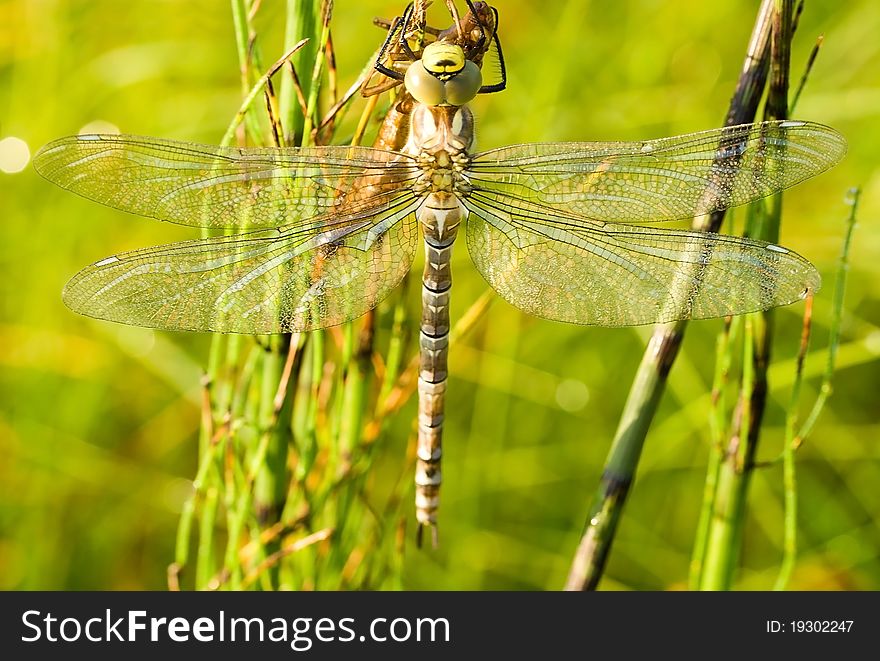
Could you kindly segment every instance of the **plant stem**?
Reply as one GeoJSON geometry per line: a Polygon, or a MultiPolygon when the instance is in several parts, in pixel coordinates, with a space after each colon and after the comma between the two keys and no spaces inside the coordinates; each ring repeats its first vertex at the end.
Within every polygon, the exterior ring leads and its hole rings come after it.
{"type": "Polygon", "coordinates": [[[774,585],[774,590],[784,590],[794,569],[797,551],[797,516],[796,479],[794,455],[812,429],[831,391],[831,379],[834,371],[839,340],[849,253],[855,223],[860,191],[852,188],[848,200],[851,208],[846,227],[844,240],[838,265],[832,304],[832,316],[829,331],[828,355],[818,397],[803,426],[797,431],[797,407],[803,375],[804,362],[808,347],[810,328],[811,298],[806,308],[800,350],[797,358],[795,378],[792,387],[791,401],[786,419],[783,453],[785,512],[783,547],[783,556],[779,574],[774,585]]]}
{"type": "Polygon", "coordinates": [[[697,526],[689,573],[689,589],[697,589],[702,574],[712,515],[715,504],[715,494],[720,474],[722,452],[720,450],[727,433],[725,422],[727,407],[727,388],[730,374],[731,362],[730,344],[738,339],[738,331],[742,325],[740,318],[728,318],[725,323],[724,331],[718,336],[716,350],[716,366],[713,384],[709,422],[711,443],[714,451],[709,453],[706,479],[699,521],[697,526]]]}
{"type": "Polygon", "coordinates": [[[783,454],[784,517],[783,556],[779,574],[773,590],[783,590],[789,581],[795,563],[797,550],[797,502],[796,473],[794,455],[796,450],[794,442],[797,419],[797,412],[803,376],[804,363],[809,344],[811,327],[812,297],[809,297],[806,302],[800,347],[796,362],[795,378],[792,387],[789,407],[786,415],[783,454]]]}
{"type": "Polygon", "coordinates": [[[840,338],[841,324],[846,281],[849,268],[849,255],[853,233],[855,228],[859,201],[861,193],[860,188],[853,188],[848,191],[846,202],[852,206],[847,221],[844,241],[839,260],[832,303],[832,314],[829,332],[829,345],[827,361],[820,388],[820,394],[794,440],[796,449],[811,432],[828,398],[832,392],[831,380],[834,373],[840,338]]]}
{"type": "MultiPolygon", "coordinates": [[[[285,50],[290,48],[302,39],[310,39],[304,48],[291,60],[295,70],[300,76],[300,83],[303,87],[301,92],[308,97],[312,84],[312,80],[302,75],[304,71],[309,71],[315,61],[317,44],[315,42],[317,19],[316,2],[288,0],[286,5],[285,50]]],[[[295,83],[291,77],[285,76],[282,80],[280,92],[280,101],[281,115],[286,127],[285,144],[302,144],[305,117],[296,96],[295,83]]]]}
{"type": "MultiPolygon", "coordinates": [[[[739,555],[746,518],[748,489],[755,466],[755,461],[766,404],[768,388],[767,373],[771,358],[775,314],[773,309],[747,315],[743,361],[744,371],[738,420],[725,451],[715,497],[715,506],[706,551],[705,570],[700,582],[700,589],[728,590],[732,584],[739,555]]],[[[794,6],[793,0],[774,0],[771,26],[771,60],[769,89],[764,119],[786,119],[792,25],[794,6]]],[[[761,223],[754,223],[750,233],[753,237],[772,243],[779,241],[783,195],[777,194],[770,200],[770,210],[761,223]]]]}
{"type": "Polygon", "coordinates": [[[214,525],[219,498],[218,488],[212,487],[206,491],[199,534],[200,541],[196,567],[196,589],[205,589],[214,571],[214,525]]]}
{"type": "MultiPolygon", "coordinates": [[[[281,393],[277,392],[282,378],[291,340],[290,335],[271,336],[263,361],[258,418],[259,435],[268,437],[265,458],[256,475],[254,487],[254,509],[259,526],[267,527],[279,521],[288,488],[287,459],[291,435],[288,421],[291,402],[291,389],[287,388],[281,393]]],[[[277,551],[275,547],[268,552],[277,551]]]]}
{"type": "MultiPolygon", "coordinates": [[[[630,485],[634,477],[646,436],[666,384],[668,373],[681,345],[687,321],[657,326],[645,352],[630,390],[589,516],[565,586],[566,590],[591,590],[596,588],[602,575],[630,485]]],[[[766,80],[768,70],[772,0],[763,0],[747,50],[744,66],[726,116],[725,125],[743,124],[753,120],[766,80]]],[[[692,228],[705,231],[718,231],[724,217],[724,210],[694,218],[692,228]]]]}

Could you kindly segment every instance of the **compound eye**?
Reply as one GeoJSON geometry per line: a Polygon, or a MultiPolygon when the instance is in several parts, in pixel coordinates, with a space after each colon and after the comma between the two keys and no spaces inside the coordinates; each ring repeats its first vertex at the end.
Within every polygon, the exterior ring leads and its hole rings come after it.
{"type": "Polygon", "coordinates": [[[407,70],[404,80],[404,84],[407,90],[418,102],[430,106],[438,106],[446,101],[445,85],[427,70],[421,60],[412,63],[407,70]]]}
{"type": "Polygon", "coordinates": [[[482,78],[480,69],[476,64],[470,61],[466,61],[463,70],[446,82],[446,102],[451,105],[456,106],[461,106],[471,101],[475,97],[482,85],[482,78]]]}
{"type": "Polygon", "coordinates": [[[461,47],[451,43],[438,41],[425,46],[421,60],[426,70],[441,78],[459,73],[464,67],[467,61],[461,47]]]}

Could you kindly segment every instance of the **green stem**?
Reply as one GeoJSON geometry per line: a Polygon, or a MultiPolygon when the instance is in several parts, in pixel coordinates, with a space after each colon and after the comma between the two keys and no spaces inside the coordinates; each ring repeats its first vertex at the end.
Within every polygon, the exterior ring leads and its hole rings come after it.
{"type": "Polygon", "coordinates": [[[849,255],[853,233],[855,227],[859,201],[861,193],[860,188],[853,188],[848,192],[847,203],[851,205],[851,210],[848,217],[844,240],[839,260],[832,302],[832,314],[829,332],[829,346],[826,366],[821,383],[819,396],[798,433],[798,439],[804,439],[809,436],[828,398],[832,392],[831,380],[834,373],[836,361],[840,340],[840,332],[847,274],[849,269],[849,255]]]}
{"type": "MultiPolygon", "coordinates": [[[[290,60],[299,77],[303,95],[308,98],[312,89],[312,80],[302,74],[310,70],[315,62],[317,45],[314,39],[317,29],[319,2],[298,0],[287,0],[284,49],[289,49],[302,39],[309,39],[308,43],[290,60]]],[[[280,87],[280,110],[283,124],[286,129],[285,144],[303,144],[305,117],[298,101],[292,76],[284,76],[280,87]]]]}
{"type": "Polygon", "coordinates": [[[809,318],[805,316],[804,328],[788,414],[786,418],[785,443],[783,450],[783,475],[785,491],[785,512],[782,565],[773,589],[780,590],[785,589],[793,571],[797,550],[797,518],[796,479],[794,454],[810,433],[831,391],[831,379],[834,372],[839,341],[849,253],[856,217],[860,191],[853,188],[848,201],[851,206],[838,265],[832,301],[832,315],[829,330],[828,356],[818,396],[804,424],[797,430],[797,407],[803,374],[804,361],[809,341],[809,318]]]}
{"type": "MultiPolygon", "coordinates": [[[[771,359],[775,315],[773,310],[747,315],[743,363],[743,378],[739,420],[727,446],[714,499],[716,504],[707,546],[705,572],[700,582],[701,589],[726,590],[732,588],[746,520],[748,490],[753,472],[769,388],[767,373],[771,359]]],[[[771,61],[769,92],[764,118],[782,120],[787,117],[788,76],[794,5],[792,0],[772,0],[771,61]]],[[[769,212],[759,223],[754,220],[759,214],[751,213],[748,233],[753,237],[772,243],[779,241],[783,196],[777,195],[771,199],[769,212]]]]}
{"type": "Polygon", "coordinates": [[[380,416],[380,412],[399,377],[402,365],[406,333],[407,308],[406,304],[409,287],[409,274],[406,274],[400,286],[400,291],[395,303],[393,317],[391,333],[386,358],[384,375],[377,399],[376,414],[380,416]]]}
{"type": "MultiPolygon", "coordinates": [[[[265,438],[265,450],[255,477],[253,505],[258,523],[261,528],[269,526],[279,521],[283,509],[288,488],[287,458],[291,437],[290,427],[288,422],[291,403],[291,389],[287,388],[283,393],[277,393],[282,377],[290,342],[289,334],[270,338],[262,366],[258,419],[259,438],[265,438]],[[280,395],[280,400],[276,400],[276,395],[280,395]]],[[[277,538],[264,550],[267,555],[280,549],[277,538]]]]}
{"type": "Polygon", "coordinates": [[[755,381],[755,315],[748,315],[744,318],[743,372],[735,424],[729,441],[717,449],[720,460],[717,476],[717,486],[712,497],[713,504],[703,563],[703,572],[699,578],[698,587],[703,590],[721,590],[729,587],[739,548],[738,539],[742,529],[735,524],[743,517],[744,494],[752,471],[743,471],[742,457],[748,443],[748,437],[743,430],[750,429],[753,417],[752,400],[744,394],[751,392],[755,381]]]}
{"type": "MultiPolygon", "coordinates": [[[[248,99],[248,93],[251,86],[251,76],[252,69],[249,56],[251,37],[248,15],[249,11],[244,0],[232,0],[231,5],[237,53],[239,63],[241,91],[244,99],[248,99]]],[[[258,117],[255,111],[251,110],[251,103],[247,102],[243,117],[249,134],[256,137],[261,133],[258,117]]],[[[231,136],[225,140],[231,141],[231,136]]]]}
{"type": "MultiPolygon", "coordinates": [[[[214,335],[206,374],[205,402],[198,471],[191,497],[185,501],[177,535],[176,562],[168,574],[175,588],[191,553],[189,539],[198,537],[194,583],[199,588],[258,589],[292,588],[385,587],[403,571],[398,536],[382,534],[401,516],[399,498],[382,520],[375,515],[376,501],[366,496],[373,486],[370,445],[364,443],[366,429],[376,427],[390,412],[375,405],[370,395],[380,386],[371,378],[376,322],[385,318],[377,312],[360,336],[350,324],[342,329],[345,346],[339,353],[333,341],[337,331],[320,331],[297,336],[295,351],[288,353],[289,335],[257,339],[233,335],[214,335]]],[[[222,144],[268,144],[266,126],[278,137],[282,125],[286,144],[311,144],[311,126],[319,112],[332,2],[288,2],[286,44],[293,47],[264,73],[259,58],[255,15],[259,2],[231,0],[240,70],[243,101],[222,139],[222,144]],[[288,80],[277,105],[270,79],[293,55],[306,88],[303,105],[288,80]],[[263,96],[267,100],[268,123],[256,105],[263,96]],[[298,51],[304,38],[311,50],[298,51]]],[[[404,328],[399,313],[386,362],[392,379],[401,369],[404,328]]],[[[239,229],[248,229],[246,206],[237,221],[239,229]]],[[[322,131],[321,141],[332,139],[332,127],[322,131]]],[[[371,118],[374,105],[368,105],[364,114],[371,118]]]]}
{"type": "Polygon", "coordinates": [[[689,571],[689,588],[693,590],[698,589],[704,565],[705,556],[715,503],[715,494],[720,474],[722,453],[719,451],[726,436],[727,389],[731,365],[731,354],[729,350],[731,343],[736,341],[742,320],[740,316],[726,320],[724,331],[718,336],[716,348],[716,367],[713,381],[712,404],[709,420],[711,444],[708,460],[707,473],[702,502],[689,571]]]}
{"type": "Polygon", "coordinates": [[[211,487],[206,492],[203,507],[203,513],[200,523],[199,537],[200,542],[196,568],[196,589],[203,590],[209,587],[209,583],[214,573],[215,563],[214,554],[214,534],[219,497],[219,492],[217,488],[211,487]]]}
{"type": "Polygon", "coordinates": [[[304,94],[307,100],[307,107],[302,126],[302,134],[300,145],[304,147],[312,143],[312,129],[319,121],[316,117],[321,78],[326,60],[325,47],[329,38],[333,1],[325,0],[323,12],[320,37],[316,51],[314,55],[311,80],[306,86],[304,94]]]}
{"type": "Polygon", "coordinates": [[[811,321],[812,299],[809,298],[805,312],[800,349],[797,357],[795,375],[788,410],[786,415],[783,451],[784,520],[783,535],[783,557],[778,577],[773,590],[783,590],[788,583],[794,567],[797,551],[797,504],[796,471],[794,458],[795,450],[795,438],[798,406],[803,376],[804,363],[809,344],[811,321]]]}
{"type": "MultiPolygon", "coordinates": [[[[601,484],[596,494],[566,585],[567,590],[590,590],[596,588],[601,577],[630,485],[634,477],[646,436],[666,384],[668,372],[675,359],[687,326],[686,321],[657,326],[641,362],[629,393],[606,464],[601,484]]],[[[726,117],[726,126],[746,123],[753,119],[765,84],[769,59],[771,0],[765,0],[759,12],[748,47],[744,67],[726,117]]],[[[705,231],[717,231],[724,218],[724,211],[696,217],[691,227],[705,231]]]]}

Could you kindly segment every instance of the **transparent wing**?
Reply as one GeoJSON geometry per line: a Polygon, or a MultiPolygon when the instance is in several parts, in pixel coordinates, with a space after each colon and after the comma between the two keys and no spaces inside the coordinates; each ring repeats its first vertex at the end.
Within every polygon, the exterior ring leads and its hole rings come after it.
{"type": "Polygon", "coordinates": [[[63,300],[74,311],[97,318],[141,326],[175,330],[263,333],[307,331],[339,324],[360,316],[377,305],[401,280],[412,264],[417,238],[417,226],[413,212],[417,202],[413,199],[390,206],[376,216],[329,218],[323,231],[316,231],[317,218],[308,229],[262,230],[235,235],[183,242],[120,254],[97,262],[74,276],[64,289],[63,300]]]}
{"type": "Polygon", "coordinates": [[[466,174],[475,190],[472,197],[484,203],[524,206],[533,203],[593,220],[615,222],[647,222],[673,220],[741,204],[775,193],[828,169],[844,156],[847,143],[837,131],[821,125],[796,121],[773,121],[725,128],[641,142],[524,144],[492,150],[476,155],[466,174]]]}
{"type": "Polygon", "coordinates": [[[40,174],[57,185],[95,201],[131,213],[185,225],[212,228],[257,228],[282,227],[316,216],[332,207],[343,207],[348,214],[394,202],[418,172],[409,156],[360,147],[329,146],[298,149],[221,147],[125,135],[84,135],[63,138],[48,144],[35,156],[34,165],[40,174]]]}
{"type": "Polygon", "coordinates": [[[811,264],[798,255],[782,247],[731,236],[604,223],[568,217],[565,223],[558,221],[553,210],[532,205],[525,210],[467,199],[465,203],[470,212],[467,224],[468,249],[477,268],[492,287],[508,302],[530,314],[571,323],[610,326],[638,325],[692,318],[710,318],[759,310],[794,302],[820,286],[820,276],[811,264]]]}

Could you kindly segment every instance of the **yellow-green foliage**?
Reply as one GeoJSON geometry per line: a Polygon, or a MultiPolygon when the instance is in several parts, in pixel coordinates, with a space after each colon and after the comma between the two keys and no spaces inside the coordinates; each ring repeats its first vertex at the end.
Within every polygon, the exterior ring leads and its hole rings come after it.
{"type": "MultiPolygon", "coordinates": [[[[0,588],[162,588],[174,551],[176,525],[197,469],[201,371],[208,358],[209,336],[149,332],[90,320],[72,315],[59,300],[63,284],[79,267],[117,251],[196,236],[191,230],[118,213],[56,189],[29,170],[1,177],[0,455],[0,588]]],[[[399,581],[390,555],[386,573],[360,579],[360,585],[432,589],[557,589],[563,584],[611,437],[650,329],[580,328],[529,318],[498,300],[451,353],[439,551],[415,550],[406,447],[416,409],[412,400],[393,419],[372,452],[364,490],[374,506],[400,490],[408,544],[399,581]]],[[[827,284],[815,300],[813,341],[802,392],[806,412],[825,364],[833,272],[844,230],[844,193],[851,185],[863,185],[860,231],[853,247],[834,394],[806,446],[798,452],[800,554],[789,587],[796,589],[877,589],[880,585],[877,392],[880,387],[880,240],[873,226],[880,210],[880,40],[880,5],[873,0],[811,3],[801,18],[791,62],[796,82],[817,34],[826,39],[796,116],[831,125],[848,137],[851,151],[843,165],[787,194],[781,241],[815,262],[827,284]]],[[[737,79],[756,3],[687,4],[640,1],[542,3],[501,1],[501,33],[509,74],[508,90],[475,101],[480,149],[528,141],[638,139],[689,132],[719,125],[737,79]]],[[[217,143],[243,96],[228,4],[201,0],[183,3],[101,0],[55,3],[0,0],[0,138],[16,135],[36,147],[99,120],[131,133],[217,143]]],[[[604,587],[655,589],[684,587],[699,508],[709,444],[708,419],[716,336],[721,320],[692,323],[653,427],[611,558],[604,587]]],[[[778,571],[782,540],[782,467],[777,465],[754,475],[739,588],[770,588],[778,571]]],[[[370,19],[399,13],[403,2],[337,0],[333,32],[340,90],[348,88],[383,37],[370,19]]],[[[800,329],[801,304],[781,310],[761,454],[772,459],[780,448],[800,329]]],[[[265,67],[283,52],[284,2],[265,2],[256,20],[265,67]]],[[[457,249],[453,320],[460,318],[487,286],[469,264],[464,244],[457,249]]],[[[397,518],[367,551],[393,553],[397,518]]],[[[346,559],[327,563],[338,573],[318,579],[318,588],[345,584],[339,573],[346,559]]],[[[336,136],[350,137],[364,101],[358,101],[336,136]]],[[[393,311],[380,309],[380,329],[386,344],[393,311]]],[[[414,319],[419,301],[413,287],[406,301],[414,319]]],[[[338,350],[328,334],[328,355],[338,350]]],[[[372,516],[360,502],[358,517],[372,516]]]]}

